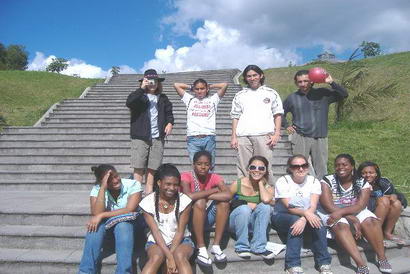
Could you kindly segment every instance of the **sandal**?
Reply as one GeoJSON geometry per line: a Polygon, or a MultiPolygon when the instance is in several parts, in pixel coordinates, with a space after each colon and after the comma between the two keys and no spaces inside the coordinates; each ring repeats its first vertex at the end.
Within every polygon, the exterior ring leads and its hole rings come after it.
{"type": "Polygon", "coordinates": [[[394,236],[390,239],[389,240],[397,244],[398,245],[405,245],[406,243],[406,241],[397,236],[394,236]]]}
{"type": "Polygon", "coordinates": [[[212,260],[208,257],[206,257],[200,254],[198,254],[196,259],[195,260],[196,263],[202,266],[206,267],[210,267],[212,264],[212,260]]]}

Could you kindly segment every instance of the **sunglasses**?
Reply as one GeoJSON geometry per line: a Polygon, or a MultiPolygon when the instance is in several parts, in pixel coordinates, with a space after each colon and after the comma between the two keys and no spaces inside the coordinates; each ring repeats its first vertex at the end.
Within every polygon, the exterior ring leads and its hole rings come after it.
{"type": "Polygon", "coordinates": [[[292,165],[291,163],[290,168],[293,169],[299,169],[301,168],[306,169],[310,166],[309,165],[308,163],[305,163],[301,165],[292,165]]]}
{"type": "Polygon", "coordinates": [[[251,165],[247,168],[251,171],[257,170],[262,172],[266,170],[266,167],[264,166],[259,166],[251,165]]]}

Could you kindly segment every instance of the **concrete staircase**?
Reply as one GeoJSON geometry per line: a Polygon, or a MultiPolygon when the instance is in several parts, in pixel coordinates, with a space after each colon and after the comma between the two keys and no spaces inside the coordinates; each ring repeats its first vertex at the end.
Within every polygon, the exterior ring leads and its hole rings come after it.
{"type": "MultiPolygon", "coordinates": [[[[0,187],[2,195],[0,202],[0,273],[76,273],[82,252],[85,225],[89,216],[89,193],[94,181],[90,166],[105,163],[113,164],[125,178],[130,175],[131,170],[129,166],[130,145],[129,136],[129,112],[125,105],[127,95],[136,88],[141,75],[119,75],[111,78],[106,84],[99,84],[89,89],[81,98],[64,100],[58,104],[34,127],[7,127],[0,137],[0,187]]],[[[233,82],[238,70],[218,70],[197,72],[165,74],[164,91],[173,102],[176,123],[172,135],[167,138],[164,161],[176,164],[180,170],[188,170],[190,166],[186,150],[185,131],[186,118],[185,107],[171,86],[175,81],[191,83],[198,78],[205,78],[209,83],[230,82],[228,92],[219,105],[217,117],[217,148],[216,171],[224,176],[228,183],[236,178],[235,153],[230,147],[230,123],[229,112],[233,96],[241,87],[233,82]]],[[[225,265],[217,265],[210,269],[195,268],[197,272],[254,273],[272,272],[283,273],[283,254],[279,254],[274,261],[264,261],[258,257],[251,258],[251,262],[239,259],[233,251],[233,241],[226,237],[226,252],[230,261],[225,265]]],[[[290,153],[290,145],[284,132],[275,152],[277,156],[273,163],[274,177],[278,177],[284,173],[286,160],[290,153]]],[[[408,245],[400,249],[392,243],[388,250],[389,257],[396,262],[395,273],[405,273],[410,270],[410,262],[403,263],[403,258],[409,255],[408,245]]],[[[331,249],[334,254],[333,265],[336,273],[352,272],[351,268],[341,265],[346,258],[343,252],[331,249]]],[[[113,273],[115,266],[115,255],[103,259],[103,273],[113,273]]],[[[312,256],[309,252],[304,254],[303,261],[307,273],[314,273],[312,256]]],[[[271,241],[280,242],[276,234],[272,231],[270,237],[271,241]]],[[[371,258],[372,253],[365,247],[363,251],[371,258]]]]}

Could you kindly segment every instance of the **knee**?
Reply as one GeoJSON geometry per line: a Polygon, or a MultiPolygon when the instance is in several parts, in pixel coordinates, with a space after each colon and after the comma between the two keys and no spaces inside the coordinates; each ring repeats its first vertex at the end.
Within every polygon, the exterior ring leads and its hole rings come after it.
{"type": "Polygon", "coordinates": [[[340,223],[335,224],[331,229],[335,234],[346,233],[346,232],[350,232],[350,226],[348,224],[339,222],[340,223]]]}
{"type": "Polygon", "coordinates": [[[378,227],[376,226],[381,226],[381,225],[380,221],[376,218],[372,217],[367,217],[361,224],[361,228],[365,230],[371,228],[378,227]]]}
{"type": "Polygon", "coordinates": [[[163,253],[162,252],[160,253],[156,253],[150,256],[149,259],[152,263],[158,264],[162,264],[163,260],[164,262],[165,257],[163,253]]]}
{"type": "Polygon", "coordinates": [[[390,201],[388,197],[381,197],[377,199],[377,206],[380,206],[384,208],[388,208],[390,205],[390,201]]]}
{"type": "Polygon", "coordinates": [[[134,173],[135,173],[140,176],[143,176],[144,174],[144,172],[145,170],[141,168],[134,168],[134,173]]]}
{"type": "Polygon", "coordinates": [[[391,208],[396,209],[397,209],[401,210],[402,206],[401,202],[399,201],[401,200],[396,200],[391,203],[391,208]]]}
{"type": "Polygon", "coordinates": [[[230,206],[229,202],[218,202],[216,206],[217,210],[218,212],[218,210],[227,211],[229,210],[229,204],[230,206]]]}
{"type": "Polygon", "coordinates": [[[176,250],[175,252],[174,250],[173,256],[176,262],[177,263],[181,262],[185,260],[186,260],[185,254],[184,253],[179,251],[180,250],[176,250]]]}
{"type": "Polygon", "coordinates": [[[195,201],[193,205],[193,210],[196,211],[201,211],[205,212],[207,201],[204,199],[200,199],[196,201],[195,201]]]}
{"type": "Polygon", "coordinates": [[[272,210],[272,209],[271,205],[263,203],[259,203],[256,208],[255,211],[261,214],[266,214],[270,215],[272,210]]]}

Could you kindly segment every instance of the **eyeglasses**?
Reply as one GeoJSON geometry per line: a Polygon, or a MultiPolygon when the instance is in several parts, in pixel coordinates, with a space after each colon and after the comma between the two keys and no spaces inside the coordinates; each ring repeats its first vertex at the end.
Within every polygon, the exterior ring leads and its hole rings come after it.
{"type": "Polygon", "coordinates": [[[289,167],[292,169],[299,169],[301,168],[306,169],[310,166],[309,165],[308,163],[305,163],[301,165],[292,165],[292,163],[289,167]]]}
{"type": "Polygon", "coordinates": [[[259,166],[251,165],[248,167],[250,171],[252,171],[257,170],[262,172],[266,170],[266,167],[264,166],[259,166]]]}

